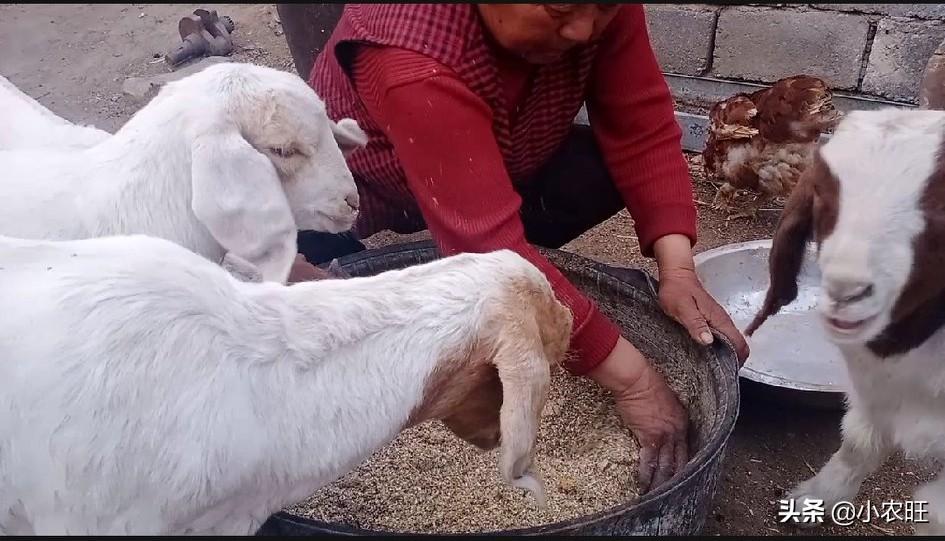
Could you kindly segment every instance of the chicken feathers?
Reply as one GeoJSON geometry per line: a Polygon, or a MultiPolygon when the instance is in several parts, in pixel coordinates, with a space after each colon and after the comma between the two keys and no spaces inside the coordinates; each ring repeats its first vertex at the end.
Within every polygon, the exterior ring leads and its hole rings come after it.
{"type": "Polygon", "coordinates": [[[822,79],[805,75],[799,75],[779,80],[770,87],[751,93],[739,93],[714,105],[709,112],[709,134],[703,154],[703,161],[708,178],[722,184],[712,208],[731,211],[735,193],[742,189],[759,192],[761,196],[747,211],[731,217],[753,217],[758,209],[773,198],[786,198],[794,188],[800,175],[809,163],[821,135],[833,129],[843,114],[834,107],[831,91],[822,79]]]}

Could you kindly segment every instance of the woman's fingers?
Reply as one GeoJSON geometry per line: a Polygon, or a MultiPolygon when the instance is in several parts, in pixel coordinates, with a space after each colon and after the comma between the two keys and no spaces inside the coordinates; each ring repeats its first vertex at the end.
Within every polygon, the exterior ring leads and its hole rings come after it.
{"type": "Polygon", "coordinates": [[[693,339],[704,345],[710,345],[714,339],[708,322],[705,316],[699,309],[698,305],[693,297],[689,296],[680,300],[677,305],[678,314],[677,318],[680,323],[684,325],[693,339]]]}
{"type": "Polygon", "coordinates": [[[713,341],[712,328],[716,329],[731,341],[740,363],[744,363],[749,354],[749,348],[746,340],[729,315],[704,289],[697,280],[670,279],[668,283],[661,284],[660,301],[665,312],[683,326],[694,340],[703,345],[710,345],[713,341]]]}
{"type": "Polygon", "coordinates": [[[744,363],[749,354],[749,347],[743,334],[738,330],[730,316],[713,298],[704,292],[704,299],[696,302],[704,312],[709,324],[729,339],[732,343],[740,363],[744,363]]]}
{"type": "Polygon", "coordinates": [[[640,453],[638,471],[639,488],[641,493],[647,493],[663,485],[684,468],[688,460],[687,446],[684,439],[674,438],[668,438],[660,444],[652,444],[643,446],[640,453]]]}
{"type": "Polygon", "coordinates": [[[651,490],[660,486],[671,478],[675,473],[675,445],[674,438],[668,438],[661,447],[659,454],[659,464],[655,473],[651,490]]]}
{"type": "Polygon", "coordinates": [[[675,446],[675,470],[678,472],[684,468],[689,459],[688,444],[686,440],[685,433],[682,436],[677,438],[675,446]]]}
{"type": "Polygon", "coordinates": [[[641,493],[645,493],[649,491],[652,482],[658,465],[658,447],[652,444],[642,446],[640,453],[638,468],[638,479],[639,489],[641,493]]]}

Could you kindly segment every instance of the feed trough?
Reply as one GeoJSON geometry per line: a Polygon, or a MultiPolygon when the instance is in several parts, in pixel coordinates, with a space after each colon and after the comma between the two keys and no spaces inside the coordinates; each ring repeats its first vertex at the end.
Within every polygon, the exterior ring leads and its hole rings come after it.
{"type": "MultiPolygon", "coordinates": [[[[544,254],[580,288],[598,303],[602,310],[622,327],[625,334],[664,374],[667,367],[686,376],[669,384],[683,387],[684,405],[689,409],[692,426],[689,463],[673,479],[642,497],[597,513],[530,528],[474,532],[473,535],[692,535],[700,532],[714,499],[727,443],[736,421],[739,404],[737,362],[733,347],[721,335],[715,345],[707,348],[694,343],[683,329],[661,312],[654,292],[655,282],[642,271],[613,268],[562,251],[543,250],[544,254]]],[[[342,267],[354,276],[366,276],[426,262],[439,257],[434,246],[428,240],[353,254],[341,260],[342,267]]],[[[282,511],[272,516],[258,531],[257,535],[400,535],[417,533],[361,529],[350,525],[320,521],[282,511]]]]}
{"type": "MultiPolygon", "coordinates": [[[[843,392],[847,379],[845,366],[839,350],[831,343],[822,327],[817,309],[820,284],[820,273],[816,261],[816,250],[810,245],[798,280],[798,297],[759,328],[748,341],[752,352],[740,372],[741,377],[764,388],[768,395],[806,405],[830,408],[843,407],[843,392]]],[[[761,307],[769,282],[768,258],[772,240],[760,240],[723,246],[695,255],[696,271],[707,290],[729,313],[739,330],[744,330],[761,307]]]]}

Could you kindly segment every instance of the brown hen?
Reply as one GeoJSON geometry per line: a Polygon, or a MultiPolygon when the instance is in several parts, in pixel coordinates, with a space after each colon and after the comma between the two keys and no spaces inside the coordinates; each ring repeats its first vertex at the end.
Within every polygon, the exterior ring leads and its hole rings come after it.
{"type": "Polygon", "coordinates": [[[745,211],[728,218],[753,217],[759,209],[773,198],[786,198],[793,189],[800,175],[809,163],[812,153],[822,134],[834,128],[843,114],[833,106],[831,91],[822,79],[804,75],[799,75],[779,80],[773,85],[750,94],[740,93],[714,105],[709,112],[710,125],[706,146],[703,152],[703,160],[708,179],[723,183],[712,205],[714,209],[731,211],[733,198],[738,190],[743,189],[759,192],[761,196],[745,211]]]}

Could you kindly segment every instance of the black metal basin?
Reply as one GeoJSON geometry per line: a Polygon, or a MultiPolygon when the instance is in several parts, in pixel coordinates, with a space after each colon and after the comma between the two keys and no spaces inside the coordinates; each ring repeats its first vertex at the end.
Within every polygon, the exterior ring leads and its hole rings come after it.
{"type": "MultiPolygon", "coordinates": [[[[734,348],[718,333],[714,346],[707,348],[695,344],[681,326],[666,316],[659,307],[655,293],[657,285],[654,279],[642,271],[611,267],[559,250],[541,251],[580,288],[597,301],[601,309],[621,325],[626,337],[659,367],[674,363],[685,363],[693,392],[689,404],[693,427],[690,448],[692,455],[687,465],[674,479],[639,499],[602,512],[535,528],[488,532],[482,535],[694,535],[700,532],[715,497],[727,443],[736,421],[739,407],[738,366],[734,348]]],[[[356,253],[339,261],[344,269],[355,276],[364,276],[423,263],[439,257],[431,241],[423,241],[356,253]]],[[[274,515],[262,526],[257,535],[414,535],[410,532],[369,531],[316,521],[282,512],[274,515]]]]}

